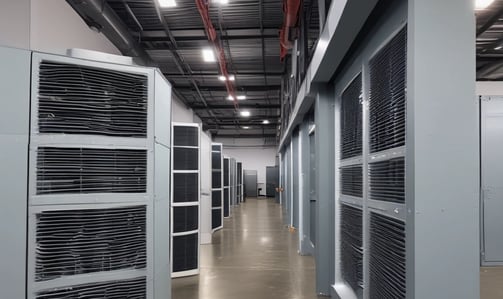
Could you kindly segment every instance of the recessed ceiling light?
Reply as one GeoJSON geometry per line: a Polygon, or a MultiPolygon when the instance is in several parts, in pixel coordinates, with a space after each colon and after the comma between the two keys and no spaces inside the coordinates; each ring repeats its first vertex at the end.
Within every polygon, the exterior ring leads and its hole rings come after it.
{"type": "Polygon", "coordinates": [[[208,48],[206,48],[202,50],[203,60],[206,62],[215,62],[216,60],[213,49],[208,48]]]}
{"type": "Polygon", "coordinates": [[[158,0],[160,7],[164,8],[175,7],[178,5],[176,3],[175,0],[158,0]]]}
{"type": "Polygon", "coordinates": [[[269,124],[270,123],[269,120],[263,120],[262,124],[269,124]]]}
{"type": "Polygon", "coordinates": [[[477,10],[481,10],[486,8],[495,1],[493,0],[476,0],[475,9],[477,10]]]}
{"type": "Polygon", "coordinates": [[[245,111],[241,111],[240,114],[241,116],[245,117],[249,117],[251,115],[250,111],[244,110],[245,111]]]}
{"type": "Polygon", "coordinates": [[[234,75],[230,75],[228,76],[229,80],[230,81],[235,81],[235,76],[234,75]]]}
{"type": "Polygon", "coordinates": [[[237,95],[237,100],[246,100],[246,95],[239,95],[238,97],[237,95]]]}
{"type": "Polygon", "coordinates": [[[226,77],[224,76],[220,76],[217,78],[221,81],[226,81],[226,77]]]}
{"type": "Polygon", "coordinates": [[[503,49],[503,45],[500,45],[496,47],[495,46],[494,50],[499,50],[503,49]]]}
{"type": "Polygon", "coordinates": [[[234,97],[230,95],[227,97],[227,100],[232,101],[234,100],[234,97]]]}
{"type": "Polygon", "coordinates": [[[249,129],[251,127],[247,126],[244,126],[241,128],[245,129],[249,129]]]}

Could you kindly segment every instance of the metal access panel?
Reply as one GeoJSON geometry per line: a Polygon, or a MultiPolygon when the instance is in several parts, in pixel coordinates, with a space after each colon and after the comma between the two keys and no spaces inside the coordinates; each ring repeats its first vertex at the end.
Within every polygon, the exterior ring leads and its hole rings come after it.
{"type": "Polygon", "coordinates": [[[279,167],[277,166],[266,166],[266,194],[268,197],[272,197],[276,196],[276,189],[279,185],[279,167]]]}
{"type": "Polygon", "coordinates": [[[230,158],[224,156],[223,161],[223,212],[224,218],[226,218],[231,216],[231,203],[230,178],[231,178],[230,171],[230,158]]]}
{"type": "Polygon", "coordinates": [[[223,210],[223,166],[222,143],[212,143],[212,209],[212,230],[215,231],[223,227],[223,219],[224,215],[223,210]]]}
{"type": "Polygon", "coordinates": [[[244,170],[244,176],[245,196],[248,197],[256,197],[258,196],[257,187],[257,171],[255,170],[244,170]]]}
{"type": "Polygon", "coordinates": [[[503,175],[503,96],[483,96],[481,99],[481,176],[482,187],[481,194],[481,214],[482,232],[481,257],[482,265],[503,265],[503,219],[501,216],[503,212],[503,175]]]}
{"type": "Polygon", "coordinates": [[[237,162],[236,166],[237,168],[237,191],[238,203],[240,203],[244,201],[243,194],[243,173],[242,162],[237,162]]]}
{"type": "Polygon", "coordinates": [[[238,205],[237,200],[237,166],[235,158],[231,158],[230,161],[230,201],[232,206],[238,205]]]}

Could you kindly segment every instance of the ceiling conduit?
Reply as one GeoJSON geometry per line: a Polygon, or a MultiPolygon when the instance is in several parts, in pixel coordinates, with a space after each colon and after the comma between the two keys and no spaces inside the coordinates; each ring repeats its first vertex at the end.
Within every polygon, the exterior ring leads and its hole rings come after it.
{"type": "Polygon", "coordinates": [[[283,10],[284,16],[283,25],[280,31],[280,58],[282,62],[287,54],[289,49],[293,47],[292,41],[295,39],[299,14],[301,0],[283,0],[283,10]]]}

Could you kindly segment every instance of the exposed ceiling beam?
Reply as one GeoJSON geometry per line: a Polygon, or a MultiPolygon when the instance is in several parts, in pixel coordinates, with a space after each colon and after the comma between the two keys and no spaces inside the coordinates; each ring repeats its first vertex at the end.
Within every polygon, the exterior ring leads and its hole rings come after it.
{"type": "MultiPolygon", "coordinates": [[[[263,72],[253,71],[239,71],[239,69],[236,73],[232,73],[236,76],[254,76],[261,77],[265,74],[263,72]]],[[[195,77],[218,77],[220,74],[217,72],[197,72],[192,74],[194,78],[195,77]]],[[[268,77],[280,77],[286,75],[282,72],[268,72],[266,73],[268,77]]],[[[163,72],[164,75],[169,77],[178,78],[178,77],[182,78],[185,76],[178,73],[171,73],[163,72]]]]}
{"type": "MultiPolygon", "coordinates": [[[[242,86],[242,88],[247,91],[279,91],[280,89],[280,85],[276,85],[262,86],[264,85],[256,86],[246,86],[242,86]]],[[[200,90],[209,90],[217,92],[225,92],[226,90],[225,86],[204,85],[200,84],[199,87],[200,90]]],[[[181,92],[188,91],[192,91],[192,87],[187,85],[174,85],[176,86],[172,86],[181,92]]]]}
{"type": "MultiPolygon", "coordinates": [[[[278,28],[270,28],[264,29],[264,33],[261,33],[260,29],[255,28],[253,29],[226,29],[227,35],[222,37],[222,39],[230,40],[243,39],[259,39],[263,37],[266,38],[279,38],[278,28]]],[[[182,30],[171,30],[172,36],[178,40],[176,41],[208,40],[206,35],[204,29],[186,29],[182,30]]],[[[165,41],[166,37],[162,30],[147,30],[149,31],[144,31],[140,34],[136,35],[141,38],[141,41],[165,41]]]]}
{"type": "MultiPolygon", "coordinates": [[[[249,104],[240,102],[239,108],[250,109],[277,109],[281,108],[281,105],[277,104],[249,104]]],[[[209,105],[210,110],[211,109],[228,110],[233,110],[235,106],[231,105],[225,105],[219,104],[221,105],[217,105],[213,104],[215,105],[209,105]]],[[[207,109],[206,107],[198,105],[199,106],[191,106],[191,109],[196,110],[203,110],[207,109]]]]}
{"type": "Polygon", "coordinates": [[[213,134],[213,137],[224,138],[273,138],[277,137],[277,134],[220,134],[216,133],[218,134],[213,134]]]}
{"type": "MultiPolygon", "coordinates": [[[[280,117],[280,115],[253,115],[249,117],[241,117],[238,115],[233,115],[231,116],[218,116],[218,121],[215,121],[219,124],[226,120],[241,121],[239,120],[245,121],[254,120],[275,119],[280,117]]],[[[199,118],[203,119],[201,120],[210,120],[210,121],[214,118],[212,117],[203,116],[199,118]]]]}
{"type": "Polygon", "coordinates": [[[498,10],[497,10],[491,18],[490,18],[478,29],[477,30],[476,36],[478,37],[479,36],[485,32],[496,23],[500,19],[503,14],[503,6],[498,10]]]}

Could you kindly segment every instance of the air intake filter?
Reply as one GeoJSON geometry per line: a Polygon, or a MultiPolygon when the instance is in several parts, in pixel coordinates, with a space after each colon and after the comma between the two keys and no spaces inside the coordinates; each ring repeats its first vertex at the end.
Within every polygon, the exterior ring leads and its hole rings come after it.
{"type": "Polygon", "coordinates": [[[199,173],[191,173],[177,172],[173,174],[173,202],[177,203],[188,202],[197,202],[199,199],[199,173]]]}
{"type": "Polygon", "coordinates": [[[193,270],[198,268],[199,244],[198,233],[194,233],[194,234],[174,236],[173,239],[173,272],[181,272],[193,270]]]}
{"type": "Polygon", "coordinates": [[[341,270],[343,279],[352,287],[355,292],[363,286],[363,268],[362,217],[362,210],[357,208],[342,204],[341,207],[341,220],[340,227],[341,239],[340,243],[341,259],[341,270]]]}
{"type": "Polygon", "coordinates": [[[213,143],[212,146],[212,230],[214,231],[223,227],[223,179],[222,181],[223,173],[223,163],[222,148],[222,144],[218,143],[213,143]]]}
{"type": "Polygon", "coordinates": [[[173,208],[173,232],[176,233],[197,230],[199,225],[198,221],[198,217],[199,213],[198,210],[199,206],[179,206],[173,208]]]}
{"type": "Polygon", "coordinates": [[[370,255],[370,284],[369,286],[370,298],[406,298],[406,271],[405,242],[405,222],[372,212],[370,214],[370,243],[369,247],[370,255]]]}
{"type": "Polygon", "coordinates": [[[340,169],[341,177],[341,194],[358,197],[362,197],[363,193],[363,172],[361,164],[356,166],[343,167],[340,169]]]}
{"type": "Polygon", "coordinates": [[[341,98],[341,159],[345,159],[362,155],[362,79],[360,74],[353,80],[343,93],[341,98]]]}
{"type": "Polygon", "coordinates": [[[405,203],[405,161],[403,157],[369,164],[370,199],[377,200],[400,203],[405,203]]]}

